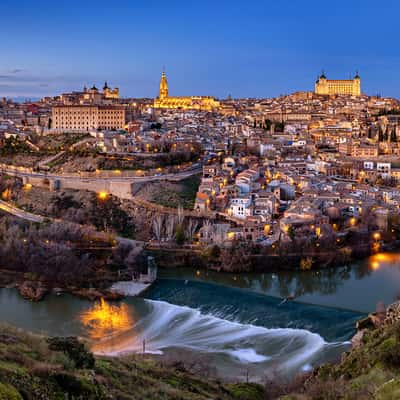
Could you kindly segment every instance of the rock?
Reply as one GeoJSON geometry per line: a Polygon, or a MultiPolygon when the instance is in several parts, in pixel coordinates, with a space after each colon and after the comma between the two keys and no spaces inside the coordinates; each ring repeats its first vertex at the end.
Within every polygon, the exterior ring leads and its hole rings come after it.
{"type": "Polygon", "coordinates": [[[26,281],[24,282],[18,286],[18,290],[21,296],[25,299],[32,301],[41,301],[48,292],[48,288],[47,287],[42,284],[44,283],[33,281],[26,281]]]}
{"type": "Polygon", "coordinates": [[[14,336],[7,334],[4,333],[0,334],[0,343],[10,344],[14,344],[19,342],[19,339],[15,336],[14,336]]]}
{"type": "Polygon", "coordinates": [[[370,329],[374,329],[382,325],[384,317],[384,314],[378,313],[371,313],[366,317],[356,322],[356,329],[359,330],[370,329]]]}
{"type": "Polygon", "coordinates": [[[351,340],[352,348],[355,348],[361,345],[362,339],[364,335],[365,329],[357,331],[357,333],[353,336],[351,340]]]}

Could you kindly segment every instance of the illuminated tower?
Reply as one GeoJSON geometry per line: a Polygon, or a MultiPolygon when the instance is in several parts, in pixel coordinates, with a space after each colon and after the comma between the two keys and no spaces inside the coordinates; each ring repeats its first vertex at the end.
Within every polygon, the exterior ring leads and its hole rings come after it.
{"type": "Polygon", "coordinates": [[[164,99],[168,97],[168,84],[166,76],[165,71],[163,70],[160,82],[159,91],[159,97],[160,99],[164,99]]]}

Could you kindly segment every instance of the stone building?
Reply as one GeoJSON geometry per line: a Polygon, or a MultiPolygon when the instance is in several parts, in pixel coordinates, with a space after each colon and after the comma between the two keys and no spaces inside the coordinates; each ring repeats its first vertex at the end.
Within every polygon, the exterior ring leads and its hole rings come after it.
{"type": "Polygon", "coordinates": [[[323,95],[344,95],[361,96],[361,82],[360,77],[357,73],[353,79],[343,80],[328,80],[323,73],[317,80],[315,84],[315,93],[323,95]]]}
{"type": "Polygon", "coordinates": [[[208,96],[201,96],[179,97],[170,97],[169,95],[168,84],[165,72],[163,70],[160,82],[159,91],[159,95],[154,101],[154,108],[175,109],[180,109],[185,110],[189,109],[198,110],[211,111],[220,109],[220,103],[212,97],[208,96]]]}
{"type": "Polygon", "coordinates": [[[124,107],[107,105],[60,105],[52,107],[52,128],[61,131],[85,131],[85,132],[96,129],[113,130],[123,129],[125,124],[125,111],[124,107]]]}

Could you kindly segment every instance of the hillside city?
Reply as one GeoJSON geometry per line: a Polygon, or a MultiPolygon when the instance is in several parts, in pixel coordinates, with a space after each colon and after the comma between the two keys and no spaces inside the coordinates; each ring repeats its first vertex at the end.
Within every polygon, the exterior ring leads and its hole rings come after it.
{"type": "MultiPolygon", "coordinates": [[[[3,172],[23,180],[25,200],[3,182],[1,207],[47,215],[29,196],[28,191],[35,190],[63,193],[68,190],[96,192],[99,199],[111,196],[126,204],[134,204],[151,216],[140,222],[140,212],[131,214],[135,228],[131,236],[152,246],[199,246],[214,249],[245,246],[246,252],[272,254],[283,251],[311,255],[302,258],[302,268],[311,268],[313,255],[336,248],[345,258],[354,253],[376,252],[380,247],[394,242],[400,233],[398,210],[400,206],[400,107],[397,99],[361,94],[361,78],[331,82],[323,73],[317,80],[314,91],[300,92],[269,99],[215,99],[211,97],[170,97],[166,72],[162,72],[159,95],[156,99],[119,98],[119,88],[110,88],[106,82],[103,89],[93,87],[31,102],[17,103],[4,97],[0,104],[0,152],[3,172]]],[[[66,217],[80,223],[89,222],[71,215],[66,217]]]]}

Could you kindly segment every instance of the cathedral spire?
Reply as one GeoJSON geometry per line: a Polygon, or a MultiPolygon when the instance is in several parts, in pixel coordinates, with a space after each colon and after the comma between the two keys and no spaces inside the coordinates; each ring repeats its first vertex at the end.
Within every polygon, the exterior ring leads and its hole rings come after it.
{"type": "Polygon", "coordinates": [[[168,84],[166,75],[165,70],[165,69],[163,66],[162,74],[160,82],[159,91],[159,98],[162,99],[167,98],[168,96],[168,84]]]}

